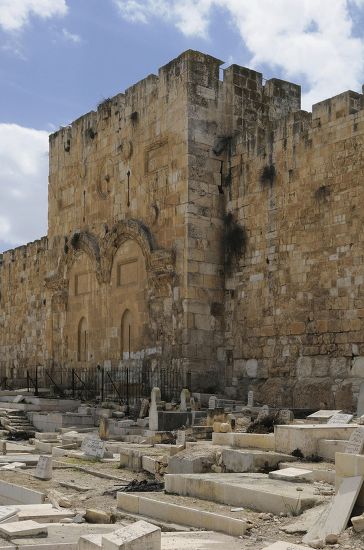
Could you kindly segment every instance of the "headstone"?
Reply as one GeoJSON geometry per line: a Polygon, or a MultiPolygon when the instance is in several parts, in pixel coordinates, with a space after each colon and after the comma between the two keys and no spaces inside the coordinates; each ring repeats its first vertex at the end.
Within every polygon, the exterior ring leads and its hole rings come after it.
{"type": "Polygon", "coordinates": [[[49,480],[52,479],[52,456],[40,455],[39,458],[35,471],[34,476],[39,479],[45,480],[49,480]]]}
{"type": "Polygon", "coordinates": [[[191,406],[190,405],[190,393],[188,389],[184,388],[185,389],[182,389],[180,396],[180,411],[186,412],[184,411],[190,410],[191,406]]]}
{"type": "Polygon", "coordinates": [[[183,430],[179,430],[177,431],[176,444],[178,446],[182,446],[182,444],[185,448],[186,438],[186,432],[183,430]]]}
{"type": "Polygon", "coordinates": [[[364,415],[364,382],[362,382],[360,386],[358,399],[357,406],[357,416],[359,417],[363,415],[364,415]]]}
{"type": "Polygon", "coordinates": [[[340,413],[336,413],[328,420],[327,424],[348,424],[353,419],[353,415],[340,413]]]}
{"type": "Polygon", "coordinates": [[[208,406],[209,409],[213,409],[217,408],[217,406],[218,400],[216,396],[212,395],[209,399],[208,406]]]}
{"type": "Polygon", "coordinates": [[[155,525],[142,521],[138,521],[126,526],[111,533],[103,534],[102,537],[102,550],[121,550],[125,549],[146,550],[161,550],[161,529],[155,525]]]}
{"type": "Polygon", "coordinates": [[[357,498],[363,483],[363,476],[355,476],[349,477],[343,479],[340,485],[337,493],[333,499],[304,537],[302,542],[309,543],[315,540],[321,540],[325,541],[327,535],[334,534],[338,535],[345,530],[356,502],[357,498]]]}
{"type": "Polygon", "coordinates": [[[268,416],[269,416],[269,407],[266,405],[265,405],[261,407],[258,414],[257,419],[258,422],[261,421],[268,416]]]}
{"type": "Polygon", "coordinates": [[[149,412],[149,429],[153,431],[158,431],[158,403],[160,403],[161,399],[161,393],[159,388],[158,387],[154,387],[151,392],[151,402],[149,412]]]}
{"type": "Polygon", "coordinates": [[[294,419],[294,415],[292,411],[288,409],[283,409],[279,411],[278,416],[278,422],[281,424],[290,424],[294,419]]]}
{"type": "Polygon", "coordinates": [[[351,454],[362,454],[364,447],[364,427],[359,427],[352,433],[350,437],[347,445],[345,449],[345,452],[351,454]]]}
{"type": "Polygon", "coordinates": [[[99,438],[93,437],[85,437],[81,445],[81,449],[84,453],[86,457],[102,459],[104,457],[105,451],[105,442],[100,440],[99,438]]]}
{"type": "Polygon", "coordinates": [[[139,418],[144,418],[148,416],[149,408],[149,400],[147,399],[143,399],[141,403],[139,418]]]}
{"type": "Polygon", "coordinates": [[[254,407],[254,393],[253,391],[249,391],[248,394],[248,399],[247,406],[250,408],[254,407]]]}
{"type": "Polygon", "coordinates": [[[100,418],[99,429],[99,435],[101,440],[108,440],[109,436],[109,418],[104,416],[101,416],[100,418]]]}

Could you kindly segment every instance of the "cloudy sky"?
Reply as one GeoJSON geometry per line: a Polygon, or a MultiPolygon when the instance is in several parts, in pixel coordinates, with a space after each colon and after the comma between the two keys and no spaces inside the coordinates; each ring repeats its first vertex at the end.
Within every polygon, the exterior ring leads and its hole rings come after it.
{"type": "Polygon", "coordinates": [[[47,204],[48,134],[95,107],[102,100],[123,90],[189,48],[200,50],[224,60],[257,69],[267,78],[275,76],[299,83],[303,86],[303,108],[310,110],[312,104],[350,88],[359,92],[364,81],[364,0],[0,0],[0,252],[46,234],[47,204]]]}

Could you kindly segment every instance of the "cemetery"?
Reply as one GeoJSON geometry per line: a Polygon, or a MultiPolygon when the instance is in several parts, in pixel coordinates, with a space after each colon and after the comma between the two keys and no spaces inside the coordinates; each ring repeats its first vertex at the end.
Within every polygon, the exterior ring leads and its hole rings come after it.
{"type": "Polygon", "coordinates": [[[273,408],[257,403],[251,390],[246,403],[225,398],[221,395],[192,393],[184,387],[178,399],[163,402],[161,390],[154,386],[148,399],[135,400],[131,408],[116,402],[89,402],[43,399],[21,390],[0,392],[0,550],[39,548],[47,550],[183,549],[187,545],[192,549],[217,548],[272,550],[302,550],[306,548],[364,548],[364,417],[360,409],[353,415],[341,410],[319,410],[307,415],[299,410],[273,408]],[[14,422],[18,410],[22,410],[22,421],[14,422]]]}

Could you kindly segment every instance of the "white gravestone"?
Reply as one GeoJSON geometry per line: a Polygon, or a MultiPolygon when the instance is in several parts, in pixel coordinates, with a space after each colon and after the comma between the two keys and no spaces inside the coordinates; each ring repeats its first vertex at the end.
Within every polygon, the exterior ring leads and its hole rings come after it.
{"type": "Polygon", "coordinates": [[[248,399],[247,406],[250,407],[254,407],[254,393],[253,391],[249,391],[248,394],[248,399]]]}
{"type": "Polygon", "coordinates": [[[340,413],[336,413],[329,419],[327,423],[328,425],[333,424],[348,424],[353,419],[353,415],[340,413]]]}
{"type": "Polygon", "coordinates": [[[347,445],[345,449],[345,452],[351,454],[362,454],[364,447],[364,427],[359,427],[352,433],[350,437],[347,445]]]}
{"type": "Polygon", "coordinates": [[[209,399],[208,406],[209,409],[213,409],[217,408],[217,404],[218,400],[217,397],[212,395],[209,399]]]}
{"type": "Polygon", "coordinates": [[[39,479],[45,480],[49,480],[52,479],[52,457],[50,456],[40,455],[39,458],[35,471],[34,476],[39,479]]]}
{"type": "Polygon", "coordinates": [[[186,432],[183,430],[179,430],[177,431],[176,444],[178,446],[184,446],[185,448],[186,438],[186,432]]]}
{"type": "Polygon", "coordinates": [[[180,396],[180,411],[185,412],[191,408],[190,401],[190,394],[189,390],[185,388],[186,389],[182,389],[180,396]]]}
{"type": "Polygon", "coordinates": [[[97,438],[93,437],[88,437],[83,440],[81,445],[81,449],[87,457],[100,459],[104,457],[105,451],[105,442],[97,438]]]}
{"type": "Polygon", "coordinates": [[[161,400],[161,393],[159,388],[158,387],[154,387],[151,392],[151,402],[149,412],[149,429],[153,431],[158,431],[158,404],[161,400]]]}

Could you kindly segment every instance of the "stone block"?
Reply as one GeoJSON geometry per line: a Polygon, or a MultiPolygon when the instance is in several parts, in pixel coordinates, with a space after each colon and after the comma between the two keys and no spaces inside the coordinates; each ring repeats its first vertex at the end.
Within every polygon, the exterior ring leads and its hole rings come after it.
{"type": "Polygon", "coordinates": [[[41,455],[39,458],[34,475],[36,478],[44,480],[50,480],[52,477],[52,457],[50,456],[41,455]]]}
{"type": "Polygon", "coordinates": [[[272,452],[257,450],[224,449],[222,452],[222,462],[228,472],[258,472],[267,467],[272,468],[277,467],[281,461],[295,461],[294,457],[288,455],[272,452]]]}
{"type": "Polygon", "coordinates": [[[242,433],[232,432],[230,433],[212,433],[212,439],[213,445],[229,446],[239,448],[248,448],[266,450],[275,450],[275,438],[274,434],[260,434],[242,433]]]}
{"type": "Polygon", "coordinates": [[[107,524],[111,523],[111,514],[102,510],[94,509],[86,509],[85,518],[85,519],[88,523],[97,524],[107,524]]]}
{"type": "Polygon", "coordinates": [[[294,450],[299,449],[305,457],[318,454],[318,442],[322,439],[348,440],[357,427],[357,424],[345,425],[309,424],[295,425],[275,426],[275,437],[276,451],[291,454],[294,450]]]}
{"type": "Polygon", "coordinates": [[[0,480],[0,504],[12,505],[23,504],[40,504],[44,502],[45,498],[45,494],[41,492],[11,483],[0,480]]]}
{"type": "Polygon", "coordinates": [[[90,534],[88,535],[84,535],[79,538],[77,549],[80,550],[102,550],[102,534],[90,534]]]}
{"type": "Polygon", "coordinates": [[[363,532],[364,530],[364,515],[360,515],[362,516],[356,516],[351,518],[351,520],[353,527],[356,532],[363,532]]]}
{"type": "Polygon", "coordinates": [[[281,469],[274,471],[269,472],[269,478],[284,481],[291,482],[295,482],[308,481],[312,480],[313,474],[311,470],[302,469],[298,468],[290,467],[289,468],[281,469]]]}
{"type": "Polygon", "coordinates": [[[0,525],[0,534],[6,538],[18,538],[26,536],[47,536],[47,526],[36,522],[32,520],[27,520],[23,521],[19,521],[1,524],[0,525]]]}
{"type": "Polygon", "coordinates": [[[103,550],[161,550],[161,532],[160,528],[144,521],[139,521],[135,523],[109,534],[103,535],[102,540],[102,546],[103,550]]]}

